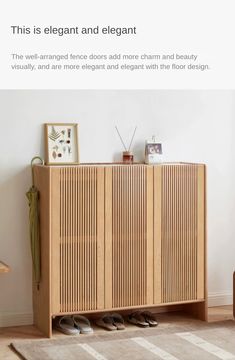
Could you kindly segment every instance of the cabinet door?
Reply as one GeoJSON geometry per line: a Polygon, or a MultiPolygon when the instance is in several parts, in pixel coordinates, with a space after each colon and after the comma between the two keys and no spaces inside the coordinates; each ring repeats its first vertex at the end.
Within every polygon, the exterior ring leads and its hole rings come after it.
{"type": "Polygon", "coordinates": [[[133,165],[127,165],[123,166],[115,166],[105,168],[105,308],[123,308],[149,304],[153,304],[153,169],[151,166],[133,165]]]}
{"type": "Polygon", "coordinates": [[[198,165],[182,164],[180,165],[164,165],[160,167],[155,167],[154,172],[154,192],[155,196],[154,209],[154,235],[155,246],[154,257],[155,261],[154,265],[155,285],[156,283],[154,294],[155,303],[165,303],[187,301],[204,299],[205,255],[205,193],[205,170],[203,165],[198,165]]]}
{"type": "Polygon", "coordinates": [[[69,167],[53,168],[51,175],[51,262],[52,314],[81,311],[95,310],[104,308],[104,169],[101,167],[80,167],[69,167]]]}

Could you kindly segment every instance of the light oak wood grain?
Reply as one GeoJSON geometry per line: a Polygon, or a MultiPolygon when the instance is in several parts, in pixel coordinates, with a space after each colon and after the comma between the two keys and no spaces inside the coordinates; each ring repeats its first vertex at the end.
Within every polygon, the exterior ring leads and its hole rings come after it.
{"type": "Polygon", "coordinates": [[[43,261],[42,268],[44,280],[39,291],[34,291],[34,301],[35,321],[48,337],[51,333],[51,321],[53,316],[78,313],[97,313],[101,311],[126,310],[148,307],[165,306],[169,308],[174,305],[185,305],[185,310],[202,319],[206,319],[207,298],[206,293],[206,221],[205,168],[203,164],[178,164],[144,165],[109,165],[51,166],[47,167],[35,166],[35,178],[40,191],[40,207],[42,215],[41,229],[43,261]]]}

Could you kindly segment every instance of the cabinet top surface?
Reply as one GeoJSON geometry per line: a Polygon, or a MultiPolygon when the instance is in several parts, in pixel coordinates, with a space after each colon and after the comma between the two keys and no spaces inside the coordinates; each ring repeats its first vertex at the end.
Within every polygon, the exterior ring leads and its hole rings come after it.
{"type": "Polygon", "coordinates": [[[48,168],[69,167],[87,167],[91,166],[98,167],[109,167],[128,166],[144,166],[148,167],[157,166],[177,166],[196,165],[206,165],[204,164],[200,163],[196,163],[176,162],[165,162],[153,164],[137,163],[129,164],[131,163],[123,163],[119,162],[121,163],[89,163],[71,164],[67,164],[45,165],[35,164],[35,166],[40,167],[48,168]]]}

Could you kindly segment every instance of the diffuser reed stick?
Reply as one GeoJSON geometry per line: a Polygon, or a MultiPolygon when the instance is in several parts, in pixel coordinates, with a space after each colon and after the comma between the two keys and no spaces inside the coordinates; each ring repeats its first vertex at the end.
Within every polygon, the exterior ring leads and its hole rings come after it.
{"type": "Polygon", "coordinates": [[[136,132],[137,126],[136,126],[134,130],[133,136],[132,136],[130,144],[128,148],[128,151],[130,151],[131,146],[136,132]]]}
{"type": "Polygon", "coordinates": [[[121,136],[117,127],[116,125],[115,127],[117,132],[122,143],[124,147],[125,151],[127,151],[127,149],[123,140],[121,136]]]}
{"type": "Polygon", "coordinates": [[[134,137],[136,132],[137,126],[135,127],[130,143],[128,149],[127,148],[118,129],[116,125],[115,127],[117,132],[122,143],[126,152],[127,150],[129,153],[134,137]]]}

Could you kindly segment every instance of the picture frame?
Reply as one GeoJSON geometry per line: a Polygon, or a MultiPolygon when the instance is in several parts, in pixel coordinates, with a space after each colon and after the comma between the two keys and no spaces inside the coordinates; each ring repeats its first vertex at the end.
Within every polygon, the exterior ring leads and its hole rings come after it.
{"type": "Polygon", "coordinates": [[[45,123],[44,126],[45,155],[45,163],[48,165],[58,165],[79,164],[78,134],[78,123],[45,123]]]}
{"type": "Polygon", "coordinates": [[[145,163],[149,164],[153,164],[162,162],[162,145],[161,143],[151,142],[147,142],[145,148],[145,163]]]}

